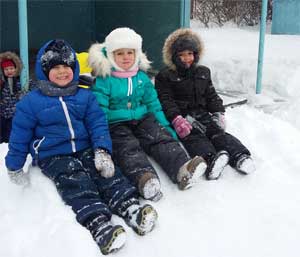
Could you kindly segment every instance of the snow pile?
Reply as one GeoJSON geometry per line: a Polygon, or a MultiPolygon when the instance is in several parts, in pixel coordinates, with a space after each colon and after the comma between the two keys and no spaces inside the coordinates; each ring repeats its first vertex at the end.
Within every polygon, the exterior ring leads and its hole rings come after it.
{"type": "MultiPolygon", "coordinates": [[[[250,104],[230,109],[226,112],[228,131],[238,137],[251,151],[256,163],[257,171],[249,176],[243,176],[237,173],[230,167],[226,167],[223,176],[217,181],[203,181],[192,189],[182,192],[173,185],[163,172],[159,170],[164,196],[159,202],[153,203],[159,214],[158,223],[154,231],[144,237],[137,236],[120,218],[114,216],[112,221],[124,225],[127,232],[127,244],[116,256],[125,257],[163,257],[167,256],[174,257],[190,256],[195,257],[267,257],[297,256],[300,226],[300,164],[298,157],[300,150],[300,104],[298,103],[300,74],[300,36],[282,36],[266,35],[265,57],[263,79],[263,94],[258,96],[254,94],[255,88],[259,30],[240,29],[233,26],[226,26],[222,28],[204,29],[193,23],[194,30],[201,34],[206,47],[203,63],[211,68],[215,86],[219,89],[230,91],[241,91],[247,94],[250,104]]],[[[62,203],[53,184],[42,175],[37,168],[31,171],[31,187],[23,189],[9,183],[4,163],[7,147],[5,143],[0,148],[0,232],[0,257],[63,257],[67,256],[78,257],[94,257],[102,256],[88,231],[77,223],[74,215],[70,208],[62,203]]]]}

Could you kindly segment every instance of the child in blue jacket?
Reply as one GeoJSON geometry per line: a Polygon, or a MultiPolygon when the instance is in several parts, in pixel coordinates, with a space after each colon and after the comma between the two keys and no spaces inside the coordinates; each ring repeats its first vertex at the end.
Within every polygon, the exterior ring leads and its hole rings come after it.
{"type": "Polygon", "coordinates": [[[125,231],[122,226],[111,224],[111,217],[112,213],[119,215],[140,235],[144,235],[152,230],[157,218],[157,214],[153,207],[147,204],[142,207],[136,197],[137,191],[125,178],[111,160],[111,141],[107,123],[104,112],[100,109],[94,95],[88,90],[78,87],[79,67],[74,50],[63,40],[50,40],[39,51],[36,64],[37,88],[24,97],[18,104],[13,123],[6,163],[10,179],[17,184],[29,185],[29,175],[23,171],[23,166],[29,151],[44,174],[54,182],[58,191],[65,203],[71,206],[76,215],[77,221],[89,230],[104,255],[117,250],[122,247],[125,241],[125,231]]]}

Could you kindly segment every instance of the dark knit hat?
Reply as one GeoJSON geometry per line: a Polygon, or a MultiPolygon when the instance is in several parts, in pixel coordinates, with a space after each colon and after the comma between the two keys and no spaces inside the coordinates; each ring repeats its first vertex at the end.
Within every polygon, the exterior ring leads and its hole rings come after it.
{"type": "Polygon", "coordinates": [[[69,66],[73,71],[74,72],[76,65],[76,58],[74,53],[72,50],[71,46],[65,41],[61,39],[56,39],[48,45],[46,49],[45,48],[45,52],[41,57],[41,63],[42,69],[47,77],[48,77],[50,70],[55,66],[60,64],[69,66]]]}
{"type": "Polygon", "coordinates": [[[195,41],[193,37],[183,36],[181,36],[173,43],[171,47],[172,59],[173,63],[174,63],[178,70],[182,70],[183,71],[187,69],[188,67],[185,66],[180,59],[178,55],[178,53],[179,53],[186,50],[192,51],[194,54],[194,64],[198,62],[199,60],[199,56],[198,45],[196,41],[195,41]]]}
{"type": "Polygon", "coordinates": [[[180,37],[175,41],[171,47],[172,54],[173,56],[185,50],[189,50],[194,52],[194,53],[198,54],[198,46],[196,41],[191,37],[187,37],[181,36],[183,37],[180,37]]]}

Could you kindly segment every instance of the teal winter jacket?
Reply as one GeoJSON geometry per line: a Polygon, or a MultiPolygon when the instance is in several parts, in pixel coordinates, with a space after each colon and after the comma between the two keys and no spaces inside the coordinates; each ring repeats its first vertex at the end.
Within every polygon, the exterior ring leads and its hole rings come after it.
{"type": "Polygon", "coordinates": [[[169,123],[164,114],[155,89],[153,84],[147,75],[142,71],[138,71],[136,75],[130,78],[120,78],[112,76],[102,77],[97,77],[95,84],[92,88],[98,102],[104,112],[106,113],[109,123],[114,123],[133,120],[139,120],[149,113],[153,113],[155,116],[158,122],[168,130],[174,138],[177,138],[175,131],[171,128],[169,123]]]}

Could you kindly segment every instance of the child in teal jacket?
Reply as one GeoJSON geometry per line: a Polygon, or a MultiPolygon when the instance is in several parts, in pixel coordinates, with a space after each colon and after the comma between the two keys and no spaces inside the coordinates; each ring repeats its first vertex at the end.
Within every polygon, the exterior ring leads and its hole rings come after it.
{"type": "Polygon", "coordinates": [[[95,84],[92,89],[96,96],[98,102],[106,114],[110,125],[110,129],[113,145],[113,154],[115,162],[121,167],[124,173],[139,190],[141,196],[146,199],[157,200],[161,197],[160,182],[156,172],[147,158],[147,154],[160,164],[174,183],[178,184],[180,189],[189,188],[205,172],[206,164],[203,158],[197,156],[192,159],[187,155],[176,139],[176,134],[171,128],[163,112],[153,84],[145,72],[150,67],[150,63],[142,50],[142,37],[130,28],[119,28],[114,30],[105,38],[105,42],[101,44],[97,43],[92,45],[89,51],[88,61],[93,75],[97,76],[95,84]]]}

